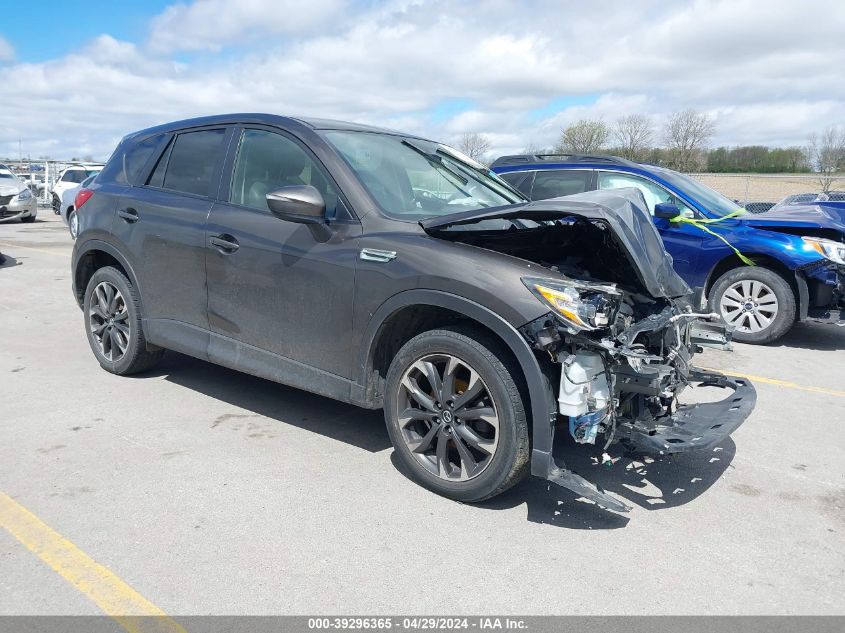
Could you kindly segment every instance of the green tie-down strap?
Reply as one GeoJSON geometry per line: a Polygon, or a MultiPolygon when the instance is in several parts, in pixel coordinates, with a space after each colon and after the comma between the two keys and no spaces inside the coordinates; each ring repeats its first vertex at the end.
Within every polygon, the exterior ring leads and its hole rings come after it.
{"type": "Polygon", "coordinates": [[[750,266],[755,266],[754,262],[744,255],[723,236],[712,230],[708,225],[718,224],[723,221],[746,213],[746,210],[742,208],[719,218],[709,219],[693,219],[680,216],[670,219],[670,222],[674,223],[691,225],[717,238],[733,250],[742,262],[750,266]]]}

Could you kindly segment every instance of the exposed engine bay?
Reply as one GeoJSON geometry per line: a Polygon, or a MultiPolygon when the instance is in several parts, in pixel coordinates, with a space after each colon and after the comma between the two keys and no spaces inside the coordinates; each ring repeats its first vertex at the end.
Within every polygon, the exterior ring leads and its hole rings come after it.
{"type": "MultiPolygon", "coordinates": [[[[516,215],[486,216],[473,222],[453,223],[436,232],[438,237],[493,250],[538,264],[536,275],[522,278],[524,286],[549,308],[549,312],[519,329],[531,348],[548,359],[557,373],[557,414],[576,443],[596,446],[602,451],[602,460],[611,460],[606,450],[617,441],[634,451],[663,454],[710,448],[739,426],[752,411],[757,397],[749,381],[694,369],[691,359],[706,346],[729,350],[731,332],[718,315],[703,312],[703,292],[693,292],[675,273],[637,190],[614,192],[598,192],[548,201],[555,206],[555,214],[533,202],[516,215]],[[684,406],[677,399],[686,388],[697,385],[723,387],[730,393],[724,401],[684,406]]],[[[616,511],[627,507],[558,464],[549,456],[547,478],[616,511]]]]}

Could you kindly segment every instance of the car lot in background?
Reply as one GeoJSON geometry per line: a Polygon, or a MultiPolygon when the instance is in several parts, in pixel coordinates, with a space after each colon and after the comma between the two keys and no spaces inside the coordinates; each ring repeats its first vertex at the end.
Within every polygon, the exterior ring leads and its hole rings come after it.
{"type": "Polygon", "coordinates": [[[0,164],[0,221],[5,221],[17,219],[24,223],[34,221],[37,215],[37,200],[35,196],[25,183],[21,180],[5,165],[0,164]]]}
{"type": "Polygon", "coordinates": [[[610,156],[556,155],[519,155],[502,157],[493,162],[492,170],[535,201],[592,190],[634,186],[642,191],[667,250],[674,257],[675,269],[691,286],[704,287],[711,311],[719,313],[735,329],[734,340],[763,344],[781,337],[795,322],[810,318],[839,324],[845,320],[845,259],[838,253],[845,239],[845,223],[840,215],[820,207],[813,209],[788,206],[761,214],[744,214],[737,204],[687,175],[654,165],[637,163],[610,156]]]}
{"type": "MultiPolygon", "coordinates": [[[[90,353],[79,310],[69,291],[72,240],[58,217],[49,214],[30,225],[0,225],[0,250],[10,259],[0,270],[0,390],[4,394],[0,419],[0,463],[4,464],[2,490],[154,603],[173,614],[375,613],[646,614],[841,614],[845,552],[845,429],[838,423],[845,401],[845,329],[802,323],[770,347],[736,344],[734,353],[705,350],[701,365],[751,375],[758,392],[758,408],[730,439],[696,458],[644,460],[614,452],[613,468],[578,460],[574,466],[635,507],[628,516],[609,513],[539,480],[528,480],[492,502],[475,506],[451,502],[418,487],[397,470],[382,415],[169,352],[156,371],[127,380],[104,372],[90,353]],[[452,570],[467,591],[428,591],[437,570],[452,570]]],[[[99,614],[96,606],[0,529],[0,614],[99,614]]],[[[564,444],[565,455],[577,460],[578,448],[564,444]]]]}
{"type": "Polygon", "coordinates": [[[102,164],[94,163],[81,163],[70,165],[61,171],[51,190],[51,205],[55,214],[60,214],[61,210],[61,202],[64,191],[76,187],[86,179],[102,170],[102,164]]]}
{"type": "Polygon", "coordinates": [[[78,185],[74,187],[66,189],[62,194],[60,213],[63,222],[68,226],[71,236],[76,240],[78,229],[78,216],[75,208],[77,195],[82,189],[86,187],[96,178],[97,173],[89,176],[78,185]]]}

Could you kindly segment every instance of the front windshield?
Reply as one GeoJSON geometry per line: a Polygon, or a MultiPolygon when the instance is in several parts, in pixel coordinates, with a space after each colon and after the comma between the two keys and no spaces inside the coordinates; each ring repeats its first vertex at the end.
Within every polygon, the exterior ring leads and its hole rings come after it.
{"type": "Polygon", "coordinates": [[[428,141],[379,133],[343,131],[326,131],[325,136],[349,164],[369,192],[388,216],[397,219],[413,221],[461,212],[508,205],[526,201],[523,197],[493,173],[451,148],[428,141]]]}
{"type": "Polygon", "coordinates": [[[707,186],[684,174],[671,170],[659,168],[653,168],[660,176],[700,205],[707,212],[721,217],[744,209],[740,205],[707,186]]]}

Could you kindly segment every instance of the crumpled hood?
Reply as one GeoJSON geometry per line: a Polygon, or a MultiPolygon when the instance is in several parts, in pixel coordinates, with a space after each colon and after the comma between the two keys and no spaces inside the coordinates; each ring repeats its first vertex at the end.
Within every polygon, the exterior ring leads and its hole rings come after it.
{"type": "Polygon", "coordinates": [[[765,229],[777,227],[815,228],[822,228],[833,229],[845,233],[845,225],[840,214],[832,208],[817,204],[796,204],[776,207],[766,213],[758,214],[745,214],[736,218],[739,223],[756,228],[765,229]]]}
{"type": "Polygon", "coordinates": [[[661,238],[652,220],[641,192],[635,188],[594,191],[563,197],[501,207],[459,213],[427,219],[419,222],[426,232],[435,233],[448,227],[471,224],[484,220],[500,219],[551,220],[574,216],[603,222],[608,226],[626,253],[638,276],[649,293],[655,297],[678,297],[690,294],[691,290],[684,280],[674,271],[672,257],[666,252],[661,238]]]}

